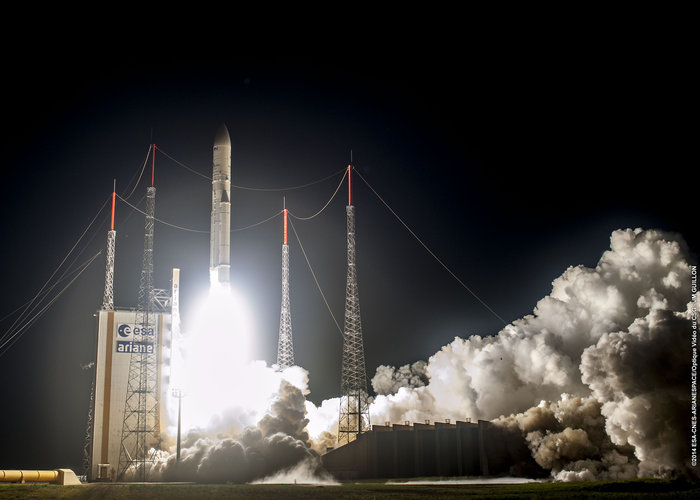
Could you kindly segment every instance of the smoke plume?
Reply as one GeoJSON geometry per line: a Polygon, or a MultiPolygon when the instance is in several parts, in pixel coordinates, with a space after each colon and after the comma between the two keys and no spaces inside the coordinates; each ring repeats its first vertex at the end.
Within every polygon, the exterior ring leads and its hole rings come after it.
{"type": "MultiPolygon", "coordinates": [[[[512,322],[494,336],[457,337],[427,360],[399,367],[380,366],[371,382],[376,394],[369,411],[374,424],[406,421],[488,419],[502,431],[523,438],[535,462],[558,480],[620,479],[639,476],[673,477],[690,472],[688,443],[690,394],[686,372],[690,357],[691,310],[690,295],[691,270],[689,250],[680,236],[653,230],[615,230],[609,248],[594,268],[572,266],[552,282],[552,292],[538,302],[532,314],[512,322]]],[[[330,399],[317,406],[306,400],[309,373],[297,366],[278,372],[258,361],[247,365],[243,372],[218,372],[240,364],[215,363],[216,375],[202,373],[203,380],[255,380],[255,386],[241,385],[201,396],[198,429],[186,434],[179,463],[174,453],[160,452],[151,476],[155,479],[209,482],[331,482],[321,465],[320,454],[336,444],[339,398],[330,399]],[[212,412],[206,405],[213,402],[224,405],[212,412]]],[[[212,353],[204,352],[197,373],[209,368],[212,353]]]]}
{"type": "Polygon", "coordinates": [[[425,386],[428,382],[427,371],[427,362],[420,360],[410,365],[408,364],[397,369],[391,366],[381,365],[377,368],[376,373],[371,382],[375,393],[381,395],[396,394],[401,387],[407,387],[412,388],[425,386]]]}
{"type": "Polygon", "coordinates": [[[673,477],[689,470],[687,438],[690,395],[686,373],[690,357],[691,308],[690,299],[690,253],[681,236],[654,230],[616,230],[611,236],[611,245],[595,268],[571,267],[552,282],[552,292],[538,302],[532,314],[513,322],[494,336],[457,337],[430,358],[422,375],[408,368],[380,367],[372,382],[377,395],[370,409],[373,423],[473,418],[490,420],[524,436],[536,462],[561,480],[616,478],[640,476],[673,477]]]}
{"type": "Polygon", "coordinates": [[[161,452],[148,477],[170,481],[192,481],[210,483],[247,482],[268,477],[275,473],[282,479],[299,478],[304,482],[329,481],[328,475],[322,468],[319,454],[312,449],[305,428],[308,421],[305,417],[305,398],[301,389],[283,379],[280,383],[278,395],[271,401],[269,410],[259,421],[256,426],[248,426],[233,436],[221,437],[202,432],[192,431],[187,435],[182,447],[180,462],[175,454],[161,452]]]}

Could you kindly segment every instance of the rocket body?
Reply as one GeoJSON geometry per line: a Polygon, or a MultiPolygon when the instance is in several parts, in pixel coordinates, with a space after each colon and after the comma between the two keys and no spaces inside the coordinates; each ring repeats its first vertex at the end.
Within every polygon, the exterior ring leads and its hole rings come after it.
{"type": "Polygon", "coordinates": [[[210,242],[210,284],[214,286],[219,285],[229,288],[230,278],[230,212],[231,148],[230,135],[224,123],[218,129],[213,146],[212,204],[210,242]]]}

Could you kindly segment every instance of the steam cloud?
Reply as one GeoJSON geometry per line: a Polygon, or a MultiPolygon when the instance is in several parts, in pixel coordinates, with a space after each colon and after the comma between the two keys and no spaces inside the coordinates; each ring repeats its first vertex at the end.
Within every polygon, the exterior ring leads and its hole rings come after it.
{"type": "Polygon", "coordinates": [[[277,396],[271,402],[270,409],[256,425],[246,427],[234,437],[214,437],[196,432],[190,432],[183,443],[180,463],[175,455],[162,451],[151,471],[150,478],[171,481],[191,481],[211,483],[265,481],[275,480],[279,482],[328,482],[333,480],[322,468],[319,454],[310,448],[309,437],[305,429],[308,421],[305,417],[305,398],[301,389],[282,379],[277,396]]]}
{"type": "Polygon", "coordinates": [[[425,386],[428,382],[427,365],[425,361],[420,360],[410,365],[404,365],[397,369],[391,366],[381,365],[377,368],[376,373],[372,380],[372,386],[376,394],[380,395],[395,394],[402,387],[407,387],[412,388],[425,386]]]}
{"type": "Polygon", "coordinates": [[[513,322],[494,336],[458,338],[431,357],[424,368],[380,366],[372,382],[377,395],[370,409],[373,423],[473,418],[492,420],[498,425],[524,436],[536,462],[561,480],[619,478],[642,476],[673,477],[690,471],[688,446],[690,394],[686,373],[690,357],[691,307],[689,250],[680,236],[655,230],[616,230],[611,236],[611,248],[603,254],[596,268],[570,267],[553,282],[551,294],[539,301],[532,314],[513,322]]]}
{"type": "MultiPolygon", "coordinates": [[[[493,336],[458,337],[425,361],[399,367],[379,366],[371,383],[376,395],[369,409],[373,423],[473,418],[487,420],[525,439],[535,461],[557,480],[618,479],[639,476],[674,477],[691,471],[687,442],[690,395],[686,373],[691,352],[690,253],[681,236],[654,230],[616,230],[611,236],[611,248],[603,254],[596,268],[571,267],[553,281],[551,294],[539,301],[532,314],[515,321],[493,336]]],[[[173,455],[162,451],[153,470],[154,478],[207,482],[332,482],[321,466],[320,454],[336,444],[339,398],[325,400],[319,407],[306,400],[308,373],[296,366],[281,374],[257,361],[249,367],[255,379],[266,380],[273,394],[260,397],[269,403],[266,409],[253,411],[238,406],[225,408],[199,432],[190,432],[184,440],[180,464],[173,455]]]]}

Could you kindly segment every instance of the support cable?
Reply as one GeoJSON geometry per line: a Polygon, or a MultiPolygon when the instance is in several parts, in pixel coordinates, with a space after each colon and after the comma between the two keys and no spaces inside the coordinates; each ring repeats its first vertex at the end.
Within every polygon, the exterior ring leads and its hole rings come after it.
{"type": "Polygon", "coordinates": [[[82,268],[74,278],[40,310],[7,338],[0,346],[0,357],[6,353],[22,336],[30,326],[34,324],[48,309],[78,278],[102,252],[101,250],[90,259],[86,263],[82,264],[82,268]]]}
{"type": "MultiPolygon", "coordinates": [[[[70,271],[66,270],[50,287],[42,291],[37,298],[41,296],[45,296],[53,290],[59,284],[68,278],[67,274],[68,275],[72,271],[70,271]]],[[[0,323],[4,321],[9,318],[22,309],[30,304],[34,299],[29,299],[23,304],[19,306],[14,310],[4,316],[5,317],[0,318],[0,323]]],[[[38,307],[36,304],[34,308],[38,307]]],[[[0,341],[2,341],[1,337],[0,341]]],[[[74,270],[72,272],[76,271],[74,270]]]]}
{"type": "Polygon", "coordinates": [[[165,156],[176,164],[193,173],[212,182],[212,178],[197,171],[189,167],[183,163],[177,160],[161,149],[160,147],[156,146],[156,149],[165,156]]]}
{"type": "Polygon", "coordinates": [[[430,250],[427,246],[415,233],[395,212],[374,189],[360,173],[357,169],[353,169],[363,181],[384,205],[396,218],[436,261],[464,288],[498,319],[506,325],[509,324],[487,304],[473,291],[450,269],[439,259],[435,253],[430,250]]]}
{"type": "MultiPolygon", "coordinates": [[[[242,190],[269,192],[277,192],[290,191],[305,188],[325,181],[340,174],[346,170],[343,169],[317,180],[304,184],[295,186],[279,188],[261,188],[237,185],[232,183],[230,187],[242,190]]],[[[156,149],[176,164],[193,173],[198,176],[211,181],[212,178],[190,167],[176,159],[161,149],[160,147],[156,146],[156,149]]]]}
{"type": "Polygon", "coordinates": [[[347,175],[347,169],[344,169],[345,174],[343,176],[336,189],[331,197],[328,201],[318,212],[311,216],[307,217],[299,217],[295,215],[290,212],[291,217],[295,218],[299,220],[310,220],[321,214],[328,206],[336,196],[347,175]]]}
{"type": "MultiPolygon", "coordinates": [[[[162,220],[155,217],[153,217],[154,220],[162,224],[178,229],[191,232],[200,233],[210,233],[210,230],[200,230],[182,227],[162,220]]],[[[145,212],[134,205],[130,203],[119,195],[115,195],[118,198],[134,210],[139,212],[144,215],[149,215],[145,212]]]]}
{"type": "MultiPolygon", "coordinates": [[[[244,227],[231,229],[231,232],[243,231],[263,224],[279,216],[284,211],[280,210],[280,211],[263,220],[244,227]]],[[[198,233],[204,233],[209,234],[211,230],[200,230],[188,228],[176,225],[154,217],[155,221],[170,227],[186,231],[198,233]]],[[[121,200],[134,210],[139,212],[146,216],[146,212],[131,204],[119,195],[115,195],[121,200]]]]}
{"type": "MultiPolygon", "coordinates": [[[[132,190],[126,198],[127,199],[129,199],[133,194],[139,184],[139,183],[144,172],[149,158],[151,153],[152,147],[153,146],[149,145],[148,151],[146,156],[138,178],[132,190]]],[[[133,175],[132,178],[133,180],[133,175]]]]}
{"type": "Polygon", "coordinates": [[[244,227],[232,229],[230,231],[232,232],[236,232],[246,230],[263,224],[277,217],[283,213],[283,210],[280,210],[280,211],[269,217],[268,218],[256,223],[244,227]]]}
{"type": "Polygon", "coordinates": [[[4,340],[8,335],[12,335],[15,328],[19,322],[23,321],[26,315],[35,309],[31,308],[34,303],[42,294],[51,281],[68,259],[90,228],[109,202],[111,197],[109,197],[98,211],[80,236],[54,271],[37,293],[28,303],[24,310],[15,320],[5,333],[0,337],[0,341],[4,340]]]}
{"type": "Polygon", "coordinates": [[[315,274],[311,266],[310,262],[302,244],[299,237],[297,232],[291,220],[289,222],[295,235],[301,249],[313,278],[320,293],[328,310],[330,315],[338,330],[342,338],[344,338],[344,334],[337,321],[332,311],[322,290],[315,274]]]}
{"type": "Polygon", "coordinates": [[[231,188],[232,187],[243,190],[255,191],[272,192],[278,192],[295,190],[305,188],[325,181],[329,179],[338,175],[346,169],[344,169],[336,172],[320,179],[301,185],[289,187],[281,188],[259,188],[249,187],[231,184],[231,188]]]}

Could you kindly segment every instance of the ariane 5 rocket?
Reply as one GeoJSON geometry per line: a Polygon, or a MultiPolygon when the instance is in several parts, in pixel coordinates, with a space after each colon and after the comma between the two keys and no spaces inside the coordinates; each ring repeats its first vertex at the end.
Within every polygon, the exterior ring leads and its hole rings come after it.
{"type": "Polygon", "coordinates": [[[225,124],[221,124],[216,134],[213,146],[212,206],[211,219],[210,248],[210,283],[212,287],[218,285],[229,287],[230,279],[230,213],[231,209],[230,196],[231,172],[231,143],[229,133],[225,124]]]}

